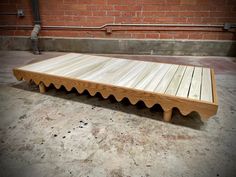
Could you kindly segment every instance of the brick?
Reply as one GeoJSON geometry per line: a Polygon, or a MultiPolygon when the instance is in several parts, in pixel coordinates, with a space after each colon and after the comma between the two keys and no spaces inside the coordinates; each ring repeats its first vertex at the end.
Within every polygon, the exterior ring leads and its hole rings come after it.
{"type": "Polygon", "coordinates": [[[141,18],[140,18],[134,17],[136,18],[132,17],[134,18],[120,17],[115,17],[115,23],[143,23],[143,19],[141,18]]]}
{"type": "Polygon", "coordinates": [[[108,36],[114,38],[131,38],[131,33],[126,33],[118,31],[119,32],[115,31],[117,32],[113,32],[112,34],[106,36],[108,36]]]}
{"type": "Polygon", "coordinates": [[[184,32],[177,32],[173,34],[173,38],[176,39],[188,39],[189,37],[188,33],[184,32]]]}
{"type": "Polygon", "coordinates": [[[183,6],[179,6],[179,11],[207,11],[216,10],[215,7],[216,6],[212,6],[198,5],[181,5],[183,6]]]}
{"type": "Polygon", "coordinates": [[[142,7],[141,6],[137,6],[123,5],[115,5],[114,8],[114,10],[123,11],[137,11],[142,9],[142,7]]]}
{"type": "Polygon", "coordinates": [[[59,5],[56,7],[64,10],[77,10],[78,11],[83,10],[83,11],[87,10],[87,5],[81,4],[72,4],[74,5],[69,4],[65,4],[63,5],[59,5]]]}
{"type": "Polygon", "coordinates": [[[93,4],[106,5],[107,4],[106,0],[90,0],[91,3],[89,4],[93,4]]]}
{"type": "Polygon", "coordinates": [[[160,39],[173,39],[174,38],[173,34],[172,34],[168,32],[161,32],[160,35],[160,39]]]}
{"type": "Polygon", "coordinates": [[[146,17],[148,18],[143,18],[143,23],[156,23],[158,20],[158,18],[152,17],[146,17]]]}
{"type": "Polygon", "coordinates": [[[187,4],[190,5],[188,4],[192,5],[196,5],[197,4],[197,0],[180,0],[180,4],[187,4]]]}
{"type": "Polygon", "coordinates": [[[120,16],[129,17],[136,16],[136,13],[135,12],[131,12],[127,11],[129,12],[126,11],[125,12],[121,12],[120,16]]]}
{"type": "Polygon", "coordinates": [[[87,17],[87,22],[94,22],[103,24],[108,23],[113,23],[114,19],[113,17],[87,17]]]}
{"type": "Polygon", "coordinates": [[[195,12],[194,15],[196,17],[209,17],[210,16],[210,12],[206,11],[202,11],[204,12],[195,12]]]}
{"type": "Polygon", "coordinates": [[[159,12],[153,11],[149,11],[147,12],[143,12],[139,15],[146,17],[163,17],[167,15],[169,13],[167,12],[159,12]]]}
{"type": "Polygon", "coordinates": [[[202,23],[202,18],[200,17],[190,17],[192,18],[187,18],[187,23],[194,24],[198,24],[202,23]]]}
{"type": "Polygon", "coordinates": [[[107,12],[108,11],[93,11],[92,14],[92,16],[106,16],[107,12]]]}
{"type": "Polygon", "coordinates": [[[195,12],[191,11],[181,11],[180,13],[179,11],[179,16],[182,17],[195,17],[195,12]]]}
{"type": "Polygon", "coordinates": [[[160,34],[160,38],[163,39],[188,39],[188,33],[182,32],[161,32],[160,34]]]}
{"type": "Polygon", "coordinates": [[[223,17],[224,18],[217,17],[219,18],[216,18],[217,23],[236,23],[236,17],[227,17],[229,18],[223,17]]]}
{"type": "Polygon", "coordinates": [[[17,30],[10,30],[6,31],[0,30],[0,35],[3,36],[14,36],[15,35],[15,31],[17,30]]]}
{"type": "Polygon", "coordinates": [[[65,10],[64,13],[64,15],[68,15],[81,16],[92,16],[93,12],[91,11],[83,11],[69,10],[65,10]]]}
{"type": "Polygon", "coordinates": [[[107,16],[120,16],[121,12],[119,11],[107,11],[107,16]]]}
{"type": "MultiPolygon", "coordinates": [[[[47,26],[45,25],[50,26],[65,26],[65,25],[64,21],[45,21],[47,22],[42,22],[42,25],[47,26]]],[[[68,23],[67,22],[67,24],[68,24],[68,23]]]]}
{"type": "Polygon", "coordinates": [[[181,12],[175,11],[167,11],[166,13],[165,11],[165,16],[168,17],[177,17],[181,16],[180,13],[181,12]]]}
{"type": "Polygon", "coordinates": [[[122,4],[122,0],[107,0],[107,4],[111,5],[120,4],[118,5],[122,4]]]}
{"type": "Polygon", "coordinates": [[[65,4],[84,4],[82,5],[87,4],[95,4],[106,5],[106,0],[65,0],[64,3],[65,4]]]}
{"type": "Polygon", "coordinates": [[[179,17],[173,18],[175,17],[165,17],[163,18],[158,18],[157,17],[156,22],[161,23],[186,23],[187,19],[188,18],[179,17]]]}
{"type": "MultiPolygon", "coordinates": [[[[168,10],[167,6],[168,7],[167,5],[160,5],[156,6],[152,5],[143,5],[143,11],[167,11],[168,10]]],[[[174,10],[170,8],[170,12],[172,10],[174,10]]],[[[170,5],[169,7],[171,7],[170,5]]]]}
{"type": "Polygon", "coordinates": [[[167,0],[165,3],[165,4],[178,5],[180,4],[180,0],[167,0]]]}
{"type": "Polygon", "coordinates": [[[236,35],[233,33],[219,33],[218,38],[220,40],[236,40],[236,35]]]}
{"type": "Polygon", "coordinates": [[[160,37],[160,33],[147,33],[146,36],[146,38],[153,38],[156,39],[154,38],[159,39],[160,37]]]}
{"type": "Polygon", "coordinates": [[[113,6],[111,5],[93,5],[89,4],[91,5],[87,5],[87,10],[93,11],[96,10],[114,10],[113,6]]]}
{"type": "Polygon", "coordinates": [[[65,4],[74,4],[78,2],[78,0],[66,0],[62,2],[65,4]]]}
{"type": "Polygon", "coordinates": [[[26,35],[24,36],[30,36],[31,32],[32,31],[22,30],[15,30],[14,33],[14,35],[22,36],[26,35]]]}
{"type": "Polygon", "coordinates": [[[189,39],[203,39],[203,33],[201,32],[189,32],[188,36],[189,34],[189,39]]]}
{"type": "Polygon", "coordinates": [[[236,16],[236,13],[230,12],[210,12],[210,17],[232,17],[236,16]]]}
{"type": "Polygon", "coordinates": [[[203,34],[203,39],[211,40],[215,40],[218,39],[218,35],[219,37],[218,33],[214,33],[206,32],[203,34]]]}
{"type": "Polygon", "coordinates": [[[141,5],[146,4],[157,5],[157,4],[161,5],[159,4],[163,4],[167,1],[163,0],[138,0],[138,4],[143,4],[141,5]]]}
{"type": "Polygon", "coordinates": [[[217,22],[217,18],[212,18],[214,17],[210,18],[209,17],[207,18],[202,18],[202,23],[212,24],[216,24],[217,22]]]}
{"type": "Polygon", "coordinates": [[[137,4],[137,0],[107,0],[107,4],[112,5],[129,5],[127,4],[132,5],[136,5],[137,4]]]}
{"type": "MultiPolygon", "coordinates": [[[[235,0],[49,0],[40,0],[40,12],[42,23],[42,25],[85,26],[100,26],[109,23],[151,23],[202,24],[222,24],[227,22],[232,23],[236,23],[236,5],[235,0]]],[[[233,33],[225,32],[184,31],[173,31],[172,27],[159,28],[151,27],[116,27],[119,31],[113,31],[110,35],[105,33],[105,31],[53,31],[41,31],[39,35],[72,36],[83,37],[128,38],[145,38],[156,39],[160,38],[165,39],[205,39],[235,40],[235,36],[233,33]],[[160,32],[152,31],[156,29],[161,31],[160,32]]],[[[24,18],[18,18],[14,16],[1,16],[0,24],[12,24],[33,25],[33,19],[30,1],[10,0],[2,0],[0,3],[0,8],[1,12],[8,11],[16,11],[17,8],[23,8],[26,15],[24,18]]],[[[1,31],[1,34],[22,35],[28,35],[32,30],[12,30],[8,32],[1,31]]]]}
{"type": "Polygon", "coordinates": [[[138,39],[146,38],[146,34],[144,33],[131,33],[131,37],[134,38],[140,38],[138,39]]]}
{"type": "Polygon", "coordinates": [[[50,15],[48,16],[55,15],[60,16],[64,15],[64,11],[62,10],[50,10],[52,11],[48,10],[41,10],[40,13],[40,15],[50,15]]]}

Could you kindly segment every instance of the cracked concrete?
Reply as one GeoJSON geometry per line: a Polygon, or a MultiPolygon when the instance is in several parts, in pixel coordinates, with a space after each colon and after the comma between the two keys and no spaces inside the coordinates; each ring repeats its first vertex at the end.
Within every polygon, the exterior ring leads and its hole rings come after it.
{"type": "Polygon", "coordinates": [[[235,141],[236,133],[236,83],[235,79],[236,69],[235,58],[223,57],[189,57],[112,55],[112,56],[152,61],[160,61],[170,63],[192,64],[202,66],[210,66],[214,68],[216,73],[217,90],[219,98],[219,108],[218,113],[206,122],[200,121],[198,115],[194,114],[184,117],[175,109],[172,123],[166,123],[162,121],[162,110],[157,105],[150,109],[146,108],[141,102],[134,106],[126,100],[118,103],[112,96],[105,100],[98,94],[93,98],[86,92],[80,95],[74,90],[67,92],[64,88],[57,90],[51,86],[45,94],[40,94],[37,85],[16,81],[11,72],[12,68],[18,66],[64,54],[57,52],[45,52],[39,56],[35,56],[28,52],[12,51],[0,51],[0,142],[0,176],[35,176],[59,176],[104,177],[136,176],[151,177],[166,176],[170,177],[187,176],[205,177],[212,176],[236,176],[235,166],[236,162],[236,145],[235,141]]]}

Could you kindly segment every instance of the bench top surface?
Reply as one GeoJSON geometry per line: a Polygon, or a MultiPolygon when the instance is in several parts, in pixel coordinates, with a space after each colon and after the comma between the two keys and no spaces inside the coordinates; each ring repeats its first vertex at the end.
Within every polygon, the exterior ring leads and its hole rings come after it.
{"type": "Polygon", "coordinates": [[[168,64],[152,62],[141,61],[98,56],[71,53],[65,55],[53,58],[24,66],[19,68],[21,70],[42,73],[64,77],[74,78],[74,79],[90,81],[103,84],[106,84],[145,91],[193,99],[213,103],[212,73],[210,68],[189,66],[172,64],[168,64]]]}

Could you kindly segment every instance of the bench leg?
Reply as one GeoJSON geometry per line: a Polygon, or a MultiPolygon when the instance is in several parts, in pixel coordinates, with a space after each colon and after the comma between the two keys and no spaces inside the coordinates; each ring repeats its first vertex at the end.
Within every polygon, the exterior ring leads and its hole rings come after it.
{"type": "Polygon", "coordinates": [[[46,88],[45,85],[41,82],[40,81],[39,86],[40,93],[45,93],[46,92],[46,88]]]}
{"type": "Polygon", "coordinates": [[[163,115],[164,121],[169,122],[170,122],[172,115],[172,109],[164,111],[164,113],[163,114],[165,115],[163,115]]]}

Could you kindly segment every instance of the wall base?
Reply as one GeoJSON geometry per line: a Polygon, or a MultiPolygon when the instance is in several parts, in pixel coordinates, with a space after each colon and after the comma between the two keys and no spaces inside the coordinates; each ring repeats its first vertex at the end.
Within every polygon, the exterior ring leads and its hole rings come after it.
{"type": "MultiPolygon", "coordinates": [[[[158,55],[177,55],[210,56],[236,56],[236,41],[210,40],[212,41],[200,40],[164,40],[130,39],[112,39],[90,38],[52,37],[41,37],[39,40],[40,45],[40,49],[44,51],[56,51],[71,52],[90,53],[113,54],[123,54],[158,55]]],[[[0,50],[31,50],[31,42],[29,36],[0,36],[0,50]]]]}

